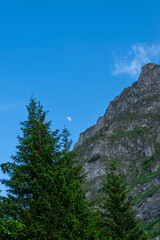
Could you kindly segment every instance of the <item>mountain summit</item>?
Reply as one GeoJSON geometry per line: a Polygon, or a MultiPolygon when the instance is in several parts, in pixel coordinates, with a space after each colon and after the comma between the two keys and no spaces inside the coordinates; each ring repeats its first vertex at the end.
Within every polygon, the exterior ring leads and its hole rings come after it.
{"type": "Polygon", "coordinates": [[[87,172],[87,182],[85,186],[88,198],[92,201],[102,194],[101,188],[103,184],[108,167],[111,160],[115,159],[120,172],[124,175],[131,189],[130,194],[136,198],[136,211],[137,217],[143,221],[146,228],[151,234],[152,239],[160,234],[160,149],[160,65],[149,63],[142,67],[142,71],[137,81],[133,83],[131,87],[125,88],[122,93],[113,100],[109,105],[103,117],[100,117],[95,125],[87,129],[85,132],[81,133],[78,141],[73,148],[78,153],[78,157],[81,161],[84,167],[84,172],[87,172]]]}

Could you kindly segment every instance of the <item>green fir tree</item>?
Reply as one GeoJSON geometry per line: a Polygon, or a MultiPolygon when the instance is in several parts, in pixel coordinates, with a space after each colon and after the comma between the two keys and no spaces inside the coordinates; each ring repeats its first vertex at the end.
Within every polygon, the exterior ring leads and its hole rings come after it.
{"type": "Polygon", "coordinates": [[[123,177],[117,173],[117,169],[114,162],[112,162],[110,167],[109,172],[106,176],[106,182],[103,189],[106,194],[100,206],[101,210],[101,218],[99,221],[99,226],[101,230],[101,239],[124,240],[144,240],[148,238],[140,224],[140,223],[136,218],[133,208],[134,205],[132,197],[128,199],[128,189],[123,177]]]}
{"type": "MultiPolygon", "coordinates": [[[[50,126],[51,122],[46,122],[46,113],[40,103],[31,97],[29,105],[27,106],[28,114],[28,119],[21,123],[22,137],[18,136],[19,142],[16,154],[12,157],[13,161],[1,165],[3,172],[9,174],[10,179],[3,179],[0,181],[8,187],[8,192],[7,197],[1,197],[1,203],[0,208],[2,216],[2,221],[8,222],[11,220],[18,224],[19,228],[16,232],[16,239],[21,240],[37,239],[42,240],[59,240],[66,239],[71,240],[86,239],[93,239],[92,226],[88,204],[82,189],[83,177],[81,176],[82,172],[82,168],[74,160],[75,154],[69,151],[69,144],[67,144],[67,137],[60,139],[61,136],[57,130],[52,133],[50,126]]],[[[68,134],[65,129],[62,135],[68,134]]],[[[5,239],[9,239],[7,234],[5,239]]]]}

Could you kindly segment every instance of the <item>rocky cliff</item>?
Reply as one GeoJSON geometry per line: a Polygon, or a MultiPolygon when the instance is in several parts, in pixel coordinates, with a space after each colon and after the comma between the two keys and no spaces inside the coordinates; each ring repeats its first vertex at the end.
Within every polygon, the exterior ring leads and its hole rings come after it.
{"type": "Polygon", "coordinates": [[[96,198],[102,194],[101,188],[111,159],[115,159],[120,172],[124,174],[129,184],[131,190],[130,194],[136,197],[136,213],[138,218],[142,219],[143,222],[146,229],[151,233],[152,239],[160,234],[160,65],[149,63],[144,66],[137,82],[133,83],[131,87],[124,89],[122,93],[111,102],[103,117],[99,118],[96,124],[88,129],[83,133],[81,133],[78,141],[73,148],[78,153],[78,157],[81,161],[84,167],[84,171],[87,172],[87,182],[85,186],[88,198],[92,200],[96,198]]]}

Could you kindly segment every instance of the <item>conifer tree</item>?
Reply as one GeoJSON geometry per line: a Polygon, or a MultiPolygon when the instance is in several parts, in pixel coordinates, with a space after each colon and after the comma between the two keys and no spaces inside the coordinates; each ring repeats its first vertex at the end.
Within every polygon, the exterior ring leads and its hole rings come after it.
{"type": "Polygon", "coordinates": [[[61,138],[61,142],[62,140],[61,144],[63,151],[64,154],[69,152],[70,148],[72,144],[72,140],[69,140],[70,135],[71,135],[69,131],[67,130],[65,126],[64,127],[63,131],[62,129],[61,138]]]}
{"type": "Polygon", "coordinates": [[[1,202],[0,209],[5,222],[9,221],[10,219],[23,226],[23,231],[18,230],[16,235],[18,240],[24,239],[25,240],[33,239],[46,240],[50,239],[54,240],[68,239],[72,240],[85,239],[90,239],[90,214],[88,208],[88,204],[85,197],[85,194],[82,190],[81,166],[75,165],[74,158],[75,156],[72,152],[68,153],[68,145],[66,145],[67,137],[63,145],[60,139],[60,135],[57,130],[52,132],[50,128],[50,122],[46,122],[46,113],[43,109],[42,105],[34,99],[32,97],[28,106],[27,105],[28,115],[28,119],[21,123],[22,137],[18,136],[19,142],[16,154],[12,156],[13,162],[9,162],[1,165],[3,172],[9,174],[10,178],[9,180],[4,179],[0,181],[8,187],[8,193],[7,197],[1,197],[1,202]],[[62,146],[66,146],[65,152],[62,146]]]}
{"type": "Polygon", "coordinates": [[[128,189],[123,177],[120,174],[116,173],[117,169],[114,162],[112,162],[110,168],[109,172],[106,176],[106,182],[103,189],[106,195],[103,200],[102,204],[100,205],[101,211],[101,220],[99,223],[101,230],[101,239],[105,239],[110,240],[108,239],[121,240],[144,240],[148,238],[141,226],[139,221],[136,220],[135,213],[133,209],[134,204],[133,202],[133,198],[128,198],[128,189]]]}

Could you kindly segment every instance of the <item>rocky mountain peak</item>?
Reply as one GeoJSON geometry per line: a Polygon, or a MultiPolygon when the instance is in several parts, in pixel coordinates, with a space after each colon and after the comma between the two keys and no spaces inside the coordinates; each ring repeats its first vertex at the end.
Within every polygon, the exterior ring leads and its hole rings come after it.
{"type": "Polygon", "coordinates": [[[152,111],[158,110],[156,106],[156,105],[151,107],[147,106],[141,106],[137,110],[136,104],[141,103],[139,102],[145,101],[146,98],[158,97],[160,88],[160,65],[157,65],[153,63],[148,63],[142,67],[142,70],[137,82],[134,82],[131,87],[125,88],[122,93],[118,96],[111,102],[110,103],[103,117],[99,117],[96,124],[93,126],[89,128],[83,133],[81,133],[78,141],[75,145],[74,148],[81,145],[83,141],[92,136],[103,127],[108,125],[109,121],[127,111],[128,112],[136,113],[139,112],[146,113],[152,111]]]}
{"type": "Polygon", "coordinates": [[[155,85],[156,85],[160,86],[160,65],[157,65],[153,63],[149,63],[145,65],[142,68],[142,70],[137,83],[137,88],[138,86],[141,90],[142,91],[147,89],[148,91],[148,88],[149,84],[152,88],[154,84],[155,85]]]}

